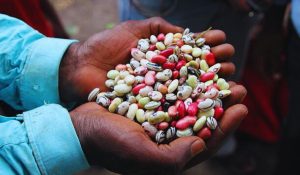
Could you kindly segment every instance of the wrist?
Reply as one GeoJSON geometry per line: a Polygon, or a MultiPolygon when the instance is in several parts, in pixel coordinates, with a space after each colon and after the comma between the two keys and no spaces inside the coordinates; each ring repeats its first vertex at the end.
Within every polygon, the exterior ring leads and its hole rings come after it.
{"type": "Polygon", "coordinates": [[[79,100],[77,93],[78,90],[76,84],[74,83],[74,79],[76,71],[78,67],[78,63],[79,61],[77,53],[80,46],[80,43],[74,43],[69,46],[64,55],[61,61],[59,69],[59,93],[61,101],[65,103],[77,101],[79,100]]]}

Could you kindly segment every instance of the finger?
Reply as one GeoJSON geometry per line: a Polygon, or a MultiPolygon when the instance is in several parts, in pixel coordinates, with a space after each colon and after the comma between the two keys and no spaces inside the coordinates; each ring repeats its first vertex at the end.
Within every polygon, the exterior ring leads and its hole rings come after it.
{"type": "Polygon", "coordinates": [[[226,61],[230,60],[230,58],[234,55],[235,51],[234,47],[231,44],[225,43],[226,44],[222,44],[211,48],[211,50],[214,54],[217,60],[217,62],[226,61]]]}
{"type": "Polygon", "coordinates": [[[170,23],[159,17],[152,17],[145,21],[146,25],[150,31],[149,30],[147,34],[149,34],[145,36],[148,37],[153,34],[154,35],[156,35],[160,33],[164,33],[165,34],[170,32],[173,33],[179,33],[183,32],[183,28],[173,25],[170,23]]]}
{"type": "Polygon", "coordinates": [[[223,102],[224,106],[225,109],[230,106],[236,104],[241,103],[244,99],[247,93],[247,91],[244,86],[240,85],[235,85],[231,87],[230,88],[231,94],[227,97],[225,98],[223,102]]]}
{"type": "Polygon", "coordinates": [[[230,88],[236,85],[236,82],[232,81],[227,82],[229,83],[229,86],[230,88]]]}
{"type": "Polygon", "coordinates": [[[163,19],[159,17],[153,17],[148,19],[139,21],[135,20],[123,22],[120,26],[125,29],[127,30],[134,35],[135,35],[136,38],[148,38],[152,35],[158,35],[159,33],[163,33],[165,34],[170,32],[175,33],[180,32],[180,34],[183,30],[182,28],[171,24],[163,19]]]}
{"type": "Polygon", "coordinates": [[[207,31],[203,36],[204,37],[206,41],[205,43],[211,46],[214,46],[224,43],[226,39],[226,36],[224,32],[220,30],[209,30],[211,31],[207,31]]]}
{"type": "Polygon", "coordinates": [[[181,170],[193,157],[197,155],[201,152],[206,149],[205,143],[201,138],[194,136],[190,136],[192,137],[185,137],[179,138],[173,141],[168,145],[159,145],[160,153],[164,159],[161,159],[161,163],[166,164],[167,162],[171,162],[174,172],[177,172],[181,170]]]}
{"type": "Polygon", "coordinates": [[[219,76],[222,77],[228,77],[233,74],[234,74],[235,70],[235,65],[233,63],[229,62],[223,62],[225,63],[221,63],[221,67],[218,73],[219,76]]]}
{"type": "Polygon", "coordinates": [[[247,107],[241,104],[237,104],[237,105],[232,106],[226,110],[223,116],[223,117],[219,123],[219,125],[216,130],[214,130],[211,137],[206,143],[206,149],[200,154],[192,159],[186,167],[188,168],[193,166],[199,163],[200,162],[205,160],[212,156],[218,149],[222,144],[226,137],[235,131],[240,124],[241,122],[246,116],[248,112],[247,107]]]}

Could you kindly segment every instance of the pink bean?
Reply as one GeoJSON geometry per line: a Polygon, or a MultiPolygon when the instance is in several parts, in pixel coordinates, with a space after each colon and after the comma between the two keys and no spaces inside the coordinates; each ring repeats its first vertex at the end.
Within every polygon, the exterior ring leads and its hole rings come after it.
{"type": "Polygon", "coordinates": [[[216,74],[212,72],[208,72],[203,74],[200,76],[200,78],[201,82],[205,82],[213,79],[215,75],[216,74]]]}
{"type": "Polygon", "coordinates": [[[169,69],[173,70],[176,66],[176,64],[175,63],[167,62],[165,63],[164,63],[162,67],[165,69],[169,69]]]}
{"type": "Polygon", "coordinates": [[[119,64],[114,68],[119,71],[124,70],[128,69],[127,68],[127,66],[123,64],[119,64]]]}
{"type": "Polygon", "coordinates": [[[198,111],[198,104],[199,103],[196,102],[192,103],[192,104],[188,106],[187,111],[187,112],[189,116],[196,116],[196,115],[198,111]]]}
{"type": "Polygon", "coordinates": [[[194,125],[197,119],[195,116],[185,116],[185,117],[177,121],[176,126],[177,129],[182,130],[183,130],[189,127],[190,126],[194,125]]]}
{"type": "Polygon", "coordinates": [[[177,63],[176,68],[178,70],[180,70],[182,66],[186,65],[186,61],[185,60],[181,60],[177,63]]]}
{"type": "Polygon", "coordinates": [[[205,140],[206,140],[211,137],[212,134],[210,129],[208,127],[204,127],[204,128],[200,130],[197,134],[197,136],[205,140]]]}
{"type": "Polygon", "coordinates": [[[164,41],[165,37],[166,36],[162,33],[161,33],[157,36],[157,40],[160,41],[164,41]]]}
{"type": "Polygon", "coordinates": [[[161,55],[165,57],[169,57],[170,55],[174,53],[174,49],[172,48],[168,48],[168,49],[161,51],[160,54],[161,55]]]}
{"type": "Polygon", "coordinates": [[[169,127],[169,123],[167,122],[161,122],[160,124],[159,122],[158,129],[160,130],[164,130],[168,128],[169,127]]]}
{"type": "Polygon", "coordinates": [[[176,106],[172,105],[174,106],[170,106],[168,109],[168,114],[171,118],[175,118],[177,115],[177,110],[176,106]]]}
{"type": "Polygon", "coordinates": [[[214,110],[215,110],[214,115],[215,119],[218,120],[221,118],[224,112],[224,109],[221,107],[215,107],[214,110]]]}
{"type": "Polygon", "coordinates": [[[216,63],[216,59],[214,54],[211,52],[208,54],[207,54],[205,59],[208,65],[211,66],[215,64],[216,63]]]}
{"type": "Polygon", "coordinates": [[[139,91],[147,85],[143,83],[142,83],[140,84],[139,84],[132,89],[133,94],[135,95],[139,94],[139,91]]]}
{"type": "Polygon", "coordinates": [[[185,115],[185,106],[183,101],[179,100],[177,100],[175,104],[175,105],[177,108],[177,110],[179,118],[183,118],[185,115]]]}
{"type": "Polygon", "coordinates": [[[145,78],[145,84],[149,85],[150,86],[154,84],[155,84],[155,71],[150,71],[146,73],[145,78]]]}
{"type": "Polygon", "coordinates": [[[157,49],[156,46],[157,45],[150,45],[149,50],[151,51],[155,51],[157,49]]]}
{"type": "Polygon", "coordinates": [[[176,70],[172,72],[172,77],[173,79],[177,79],[179,76],[179,71],[176,70]]]}
{"type": "Polygon", "coordinates": [[[151,60],[151,62],[158,64],[164,64],[167,60],[168,59],[164,56],[160,55],[158,55],[154,56],[151,60]]]}

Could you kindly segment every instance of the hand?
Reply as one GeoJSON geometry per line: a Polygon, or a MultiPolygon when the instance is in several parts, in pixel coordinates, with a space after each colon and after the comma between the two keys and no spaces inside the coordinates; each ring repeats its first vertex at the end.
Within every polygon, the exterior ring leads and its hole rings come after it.
{"type": "Polygon", "coordinates": [[[108,111],[95,103],[87,103],[77,108],[70,113],[76,131],[83,149],[88,160],[91,165],[100,165],[114,172],[125,174],[178,174],[183,170],[207,159],[216,151],[226,137],[237,128],[242,120],[247,115],[247,110],[245,106],[239,104],[245,95],[246,91],[243,87],[232,83],[231,86],[232,95],[227,100],[226,105],[236,104],[229,107],[225,112],[223,117],[220,122],[219,127],[213,133],[212,138],[208,140],[206,145],[201,138],[194,136],[179,138],[168,144],[162,144],[158,145],[151,140],[140,125],[122,116],[108,112],[108,111]]]}
{"type": "MultiPolygon", "coordinates": [[[[125,63],[129,61],[131,48],[136,47],[138,40],[142,38],[149,38],[151,34],[156,35],[160,33],[177,32],[182,32],[181,28],[174,26],[159,18],[152,18],[142,21],[129,21],[122,23],[111,30],[107,30],[96,34],[83,43],[77,43],[70,46],[63,59],[60,66],[59,85],[61,98],[63,102],[78,101],[85,102],[89,92],[96,87],[100,87],[102,91],[107,89],[104,84],[106,79],[106,74],[108,70],[114,69],[115,66],[120,63],[125,63]]],[[[233,55],[234,51],[233,47],[229,44],[217,45],[225,40],[225,34],[221,31],[217,30],[213,30],[206,33],[204,36],[209,44],[216,46],[213,51],[220,60],[218,61],[228,61],[223,58],[229,58],[233,55]]],[[[222,65],[222,69],[220,72],[227,75],[234,73],[234,64],[226,62],[222,65]]]]}

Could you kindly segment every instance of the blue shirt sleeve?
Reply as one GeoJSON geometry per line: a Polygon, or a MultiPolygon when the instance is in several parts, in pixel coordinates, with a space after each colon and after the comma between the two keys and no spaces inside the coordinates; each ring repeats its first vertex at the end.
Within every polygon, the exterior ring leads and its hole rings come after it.
{"type": "Polygon", "coordinates": [[[23,22],[15,18],[0,14],[0,100],[2,100],[17,110],[29,110],[47,103],[60,103],[58,88],[58,74],[60,62],[66,50],[72,42],[76,42],[75,40],[71,40],[51,38],[46,37],[30,27],[23,22]]]}
{"type": "Polygon", "coordinates": [[[58,105],[42,105],[46,103],[60,103],[58,88],[58,74],[60,62],[66,50],[76,40],[67,40],[51,38],[47,38],[21,21],[15,18],[0,14],[0,100],[4,101],[16,109],[25,111],[26,110],[31,110],[16,117],[8,117],[0,116],[0,174],[72,174],[89,166],[86,160],[68,113],[66,109],[58,105]]]}
{"type": "Polygon", "coordinates": [[[296,30],[296,33],[297,31],[299,38],[300,36],[300,0],[292,0],[291,9],[291,14],[292,22],[296,30]]]}
{"type": "Polygon", "coordinates": [[[70,118],[68,111],[59,105],[49,104],[24,113],[16,117],[6,117],[0,116],[0,174],[33,174],[74,174],[74,173],[89,167],[81,148],[80,144],[70,118]]]}

